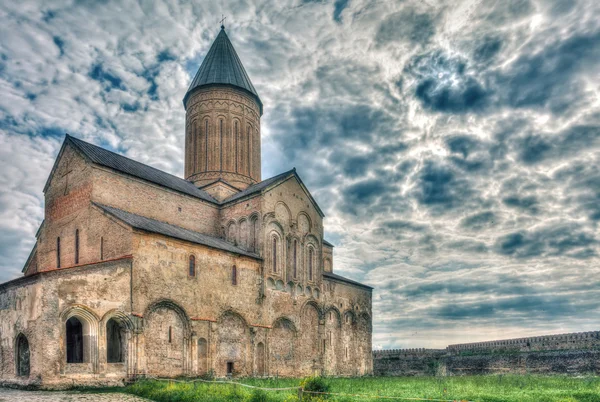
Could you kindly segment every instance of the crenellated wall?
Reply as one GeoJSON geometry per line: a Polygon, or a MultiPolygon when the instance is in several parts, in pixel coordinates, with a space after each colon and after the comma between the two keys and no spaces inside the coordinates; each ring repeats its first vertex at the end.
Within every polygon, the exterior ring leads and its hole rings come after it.
{"type": "Polygon", "coordinates": [[[450,345],[445,349],[398,349],[377,351],[373,352],[373,370],[375,375],[409,376],[418,375],[465,375],[506,373],[519,374],[563,374],[576,375],[593,373],[600,374],[600,331],[584,332],[511,339],[472,343],[450,345]]]}

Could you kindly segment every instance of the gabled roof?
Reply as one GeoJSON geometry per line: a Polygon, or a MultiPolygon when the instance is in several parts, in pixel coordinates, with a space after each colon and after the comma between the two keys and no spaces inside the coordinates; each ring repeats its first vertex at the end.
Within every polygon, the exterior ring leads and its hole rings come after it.
{"type": "Polygon", "coordinates": [[[324,239],[323,240],[323,244],[324,244],[330,247],[336,247],[333,244],[324,239]]]}
{"type": "Polygon", "coordinates": [[[257,259],[261,259],[258,255],[244,250],[235,246],[224,240],[177,226],[150,218],[135,214],[112,207],[96,203],[92,203],[105,212],[120,220],[133,228],[174,238],[237,254],[246,256],[257,259]]]}
{"type": "Polygon", "coordinates": [[[67,134],[65,139],[65,143],[69,143],[92,162],[118,171],[168,188],[212,203],[217,203],[217,201],[205,191],[199,189],[191,182],[157,169],[105,149],[78,139],[67,134]]]}
{"type": "Polygon", "coordinates": [[[225,31],[223,25],[220,31],[203,61],[184,97],[184,106],[189,96],[195,89],[203,86],[219,84],[233,86],[242,89],[247,92],[255,98],[259,104],[260,108],[260,112],[262,115],[262,103],[241,62],[225,31]]]}
{"type": "Polygon", "coordinates": [[[225,204],[239,200],[247,196],[250,196],[259,193],[285,181],[291,177],[295,177],[310,199],[318,212],[324,218],[324,214],[306,187],[297,173],[295,167],[293,169],[250,186],[239,193],[235,194],[230,197],[223,200],[221,204],[225,204]]]}
{"type": "Polygon", "coordinates": [[[326,278],[335,280],[347,283],[353,285],[365,288],[372,290],[374,288],[369,286],[353,280],[344,277],[334,273],[330,272],[323,272],[323,276],[326,278]]]}

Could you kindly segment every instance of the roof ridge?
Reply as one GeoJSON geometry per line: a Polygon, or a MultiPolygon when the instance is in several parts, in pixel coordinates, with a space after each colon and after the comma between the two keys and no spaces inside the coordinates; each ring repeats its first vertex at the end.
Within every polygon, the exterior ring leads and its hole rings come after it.
{"type": "Polygon", "coordinates": [[[234,253],[260,259],[259,255],[242,249],[230,243],[223,239],[174,224],[149,217],[92,201],[92,204],[125,223],[134,228],[145,231],[155,233],[174,238],[234,253]],[[142,221],[136,221],[131,218],[142,218],[142,221]],[[161,227],[152,226],[156,224],[166,225],[161,227]],[[183,231],[183,233],[178,233],[175,231],[183,231]],[[126,216],[118,216],[123,213],[126,216]],[[198,237],[194,239],[195,238],[189,234],[198,237]]]}
{"type": "MultiPolygon", "coordinates": [[[[157,171],[161,173],[166,174],[179,180],[188,181],[182,178],[165,171],[152,166],[141,162],[121,154],[99,146],[68,134],[66,135],[72,140],[84,143],[88,145],[117,156],[128,160],[137,164],[139,164],[157,171]]],[[[85,154],[85,150],[81,150],[84,152],[85,154]]]]}
{"type": "Polygon", "coordinates": [[[94,163],[101,165],[120,172],[170,189],[219,205],[218,201],[204,190],[199,189],[191,182],[182,178],[154,167],[135,160],[118,153],[80,139],[67,134],[65,140],[74,146],[94,163]],[[117,157],[116,161],[106,157],[107,154],[114,158],[117,157]]]}

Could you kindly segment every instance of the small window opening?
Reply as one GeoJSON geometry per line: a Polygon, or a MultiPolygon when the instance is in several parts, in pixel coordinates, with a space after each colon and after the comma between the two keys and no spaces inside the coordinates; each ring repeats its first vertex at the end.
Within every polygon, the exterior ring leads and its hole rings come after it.
{"type": "Polygon", "coordinates": [[[272,258],[273,262],[273,272],[277,272],[277,238],[275,237],[273,237],[273,246],[272,244],[273,252],[272,258]]]}
{"type": "Polygon", "coordinates": [[[60,241],[60,237],[57,237],[56,249],[57,267],[57,268],[61,268],[61,256],[60,241]]]}
{"type": "Polygon", "coordinates": [[[169,326],[168,331],[168,343],[172,343],[172,328],[173,327],[169,326]]]}
{"type": "Polygon", "coordinates": [[[190,255],[189,260],[189,272],[188,272],[190,277],[194,277],[196,274],[196,270],[195,257],[194,255],[190,255]]]}
{"type": "Polygon", "coordinates": [[[79,230],[77,229],[75,233],[75,263],[76,265],[79,264],[79,230]]]}
{"type": "Polygon", "coordinates": [[[100,260],[102,261],[104,258],[104,242],[103,237],[101,237],[100,242],[100,260]]]}
{"type": "Polygon", "coordinates": [[[325,352],[326,348],[326,341],[327,340],[323,339],[323,352],[325,352]]]}
{"type": "Polygon", "coordinates": [[[294,279],[297,278],[297,240],[294,240],[293,259],[293,275],[294,279]]]}
{"type": "Polygon", "coordinates": [[[312,248],[310,249],[309,250],[309,280],[311,280],[312,282],[313,276],[313,252],[312,248]]]}
{"type": "Polygon", "coordinates": [[[232,278],[231,276],[232,285],[237,285],[237,269],[235,265],[232,268],[232,278]]]}

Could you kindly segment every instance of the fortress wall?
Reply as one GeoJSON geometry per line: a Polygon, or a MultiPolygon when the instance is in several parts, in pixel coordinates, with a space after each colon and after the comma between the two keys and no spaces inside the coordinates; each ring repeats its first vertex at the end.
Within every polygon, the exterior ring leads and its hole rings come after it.
{"type": "Polygon", "coordinates": [[[563,374],[576,375],[593,373],[600,374],[600,331],[585,332],[503,340],[475,343],[451,345],[444,349],[398,349],[373,352],[375,375],[407,376],[420,375],[470,375],[493,374],[563,374]]]}
{"type": "Polygon", "coordinates": [[[600,347],[600,331],[592,331],[588,332],[561,334],[544,336],[520,338],[473,343],[449,345],[446,350],[451,353],[460,353],[468,351],[478,351],[483,352],[504,351],[509,350],[525,352],[532,351],[563,350],[564,349],[585,349],[593,347],[600,347]]]}

